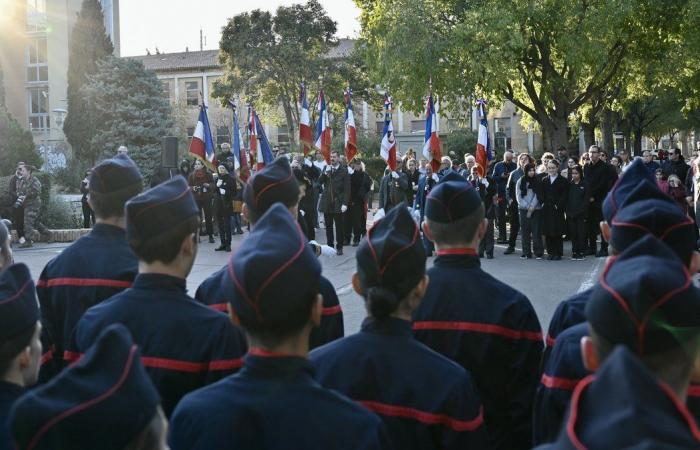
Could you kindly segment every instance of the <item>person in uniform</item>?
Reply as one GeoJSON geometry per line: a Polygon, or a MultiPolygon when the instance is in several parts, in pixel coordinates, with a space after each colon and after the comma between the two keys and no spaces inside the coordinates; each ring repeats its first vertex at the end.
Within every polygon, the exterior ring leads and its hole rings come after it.
{"type": "Polygon", "coordinates": [[[590,335],[583,338],[580,344],[584,366],[596,374],[587,377],[578,384],[573,393],[569,414],[555,443],[542,448],[553,449],[585,448],[594,449],[643,448],[700,448],[700,435],[695,420],[685,406],[691,375],[697,376],[700,348],[700,290],[693,285],[691,275],[676,254],[654,237],[647,235],[635,243],[608,264],[586,307],[586,314],[590,335]]]}
{"type": "Polygon", "coordinates": [[[188,182],[191,188],[199,210],[199,216],[204,215],[206,229],[206,233],[209,238],[209,243],[214,243],[212,217],[212,199],[215,187],[213,177],[210,171],[206,169],[202,161],[198,159],[194,161],[194,169],[188,178],[188,182]]]}
{"type": "Polygon", "coordinates": [[[497,220],[498,236],[497,243],[502,244],[508,243],[506,228],[506,212],[508,208],[506,201],[506,191],[507,183],[511,173],[517,169],[517,165],[513,160],[513,152],[508,150],[504,152],[503,161],[496,163],[494,167],[493,178],[497,185],[497,220]]]}
{"type": "Polygon", "coordinates": [[[338,255],[343,255],[344,233],[344,229],[343,214],[347,212],[351,191],[350,177],[346,168],[340,164],[340,155],[336,150],[331,153],[331,164],[326,166],[319,178],[319,182],[323,187],[323,191],[321,195],[319,210],[324,213],[324,220],[326,231],[327,245],[335,248],[338,255]],[[334,223],[335,225],[335,236],[334,233],[334,223]]]}
{"type": "Polygon", "coordinates": [[[356,253],[357,270],[352,279],[353,289],[364,298],[368,315],[358,333],[314,350],[309,357],[316,368],[316,379],[325,387],[340,392],[378,414],[384,420],[395,449],[470,449],[489,448],[481,404],[473,379],[463,368],[415,340],[411,328],[411,315],[421,301],[429,281],[425,274],[426,258],[418,228],[406,207],[396,207],[369,230],[367,240],[363,241],[356,253]]]}
{"type": "Polygon", "coordinates": [[[138,260],[126,241],[124,210],[125,202],[142,191],[143,180],[138,168],[130,158],[120,155],[97,164],[88,181],[88,201],[95,212],[96,222],[92,230],[65,249],[44,267],[37,283],[37,292],[42,311],[42,322],[44,329],[42,337],[45,353],[42,359],[41,380],[46,381],[61,370],[65,364],[63,358],[66,347],[76,324],[87,309],[130,287],[138,271],[138,260]]]}
{"type": "Polygon", "coordinates": [[[41,328],[39,307],[37,302],[33,283],[28,268],[23,264],[15,264],[0,273],[0,450],[11,450],[15,448],[10,432],[9,415],[10,409],[26,388],[37,382],[42,348],[40,337],[41,328]]]}
{"type": "Polygon", "coordinates": [[[43,224],[39,222],[39,214],[41,206],[41,192],[42,186],[40,181],[34,174],[36,168],[30,165],[24,165],[19,168],[21,175],[21,179],[17,193],[17,199],[15,203],[15,208],[21,207],[24,211],[23,224],[25,232],[25,241],[19,248],[27,248],[33,246],[33,241],[39,238],[39,233],[45,233],[49,230],[43,224]]]}
{"type": "Polygon", "coordinates": [[[406,193],[410,186],[409,179],[405,172],[402,169],[403,162],[400,159],[396,161],[396,170],[392,171],[387,167],[384,177],[380,180],[379,199],[379,203],[378,207],[386,213],[395,206],[403,202],[407,201],[406,193]]]}
{"type": "Polygon", "coordinates": [[[275,204],[259,218],[249,236],[240,246],[229,262],[222,283],[224,297],[230,304],[232,318],[244,328],[251,344],[242,371],[188,395],[180,403],[172,416],[169,442],[172,450],[254,449],[258,450],[293,449],[379,449],[388,447],[386,434],[379,418],[359,405],[332,391],[322,388],[313,378],[313,366],[307,357],[311,329],[320,324],[323,303],[318,289],[321,267],[309,246],[295,218],[283,204],[275,204]]]}
{"type": "Polygon", "coordinates": [[[236,184],[226,165],[230,163],[218,165],[218,176],[216,181],[215,204],[215,209],[221,244],[215,251],[223,251],[230,252],[232,236],[231,231],[231,222],[233,199],[236,189],[236,184]]]}
{"type": "Polygon", "coordinates": [[[350,218],[351,226],[351,232],[345,238],[348,243],[352,234],[352,247],[358,247],[361,238],[366,234],[366,222],[367,200],[371,187],[371,180],[369,176],[363,169],[362,161],[356,158],[352,161],[353,171],[351,175],[351,187],[350,210],[348,214],[350,218]]]}
{"type": "Polygon", "coordinates": [[[11,430],[18,450],[166,450],[167,423],[161,407],[158,392],[150,381],[142,363],[142,354],[124,326],[116,324],[108,327],[100,334],[96,342],[77,363],[68,368],[49,383],[27,393],[17,401],[11,413],[11,430]]]}
{"type": "Polygon", "coordinates": [[[242,332],[230,322],[226,316],[195,301],[186,294],[186,279],[192,268],[197,252],[198,207],[184,178],[178,176],[133,198],[126,203],[126,233],[128,242],[139,260],[139,270],[132,287],[89,309],[76,325],[66,356],[67,361],[74,361],[95,342],[100,331],[114,323],[123,323],[130,331],[136,344],[140,346],[145,366],[161,396],[165,412],[169,415],[182,396],[191,391],[231,374],[240,368],[247,346],[242,332]]]}
{"type": "MultiPolygon", "coordinates": [[[[260,216],[276,203],[281,203],[287,207],[293,216],[298,217],[299,187],[287,158],[279,158],[258,172],[251,178],[244,191],[244,205],[243,212],[247,219],[254,226],[260,216]]],[[[335,289],[328,279],[321,275],[320,284],[320,292],[323,297],[322,319],[320,326],[311,331],[310,348],[314,348],[344,336],[343,313],[335,289]]],[[[195,294],[195,299],[212,308],[222,311],[227,311],[227,303],[223,299],[221,284],[226,271],[226,265],[202,282],[195,294]]],[[[309,245],[315,250],[317,246],[309,245]]]]}
{"type": "MultiPolygon", "coordinates": [[[[439,179],[437,174],[433,172],[431,164],[426,164],[425,173],[420,179],[418,185],[418,190],[414,199],[413,210],[418,212],[419,223],[422,224],[424,220],[425,212],[425,203],[428,195],[433,188],[438,183],[439,179]]],[[[426,236],[421,228],[422,241],[428,257],[433,256],[434,244],[426,236]]]]}
{"type": "Polygon", "coordinates": [[[421,304],[413,315],[413,328],[419,341],[458,363],[473,375],[484,406],[485,419],[493,448],[513,450],[531,448],[532,401],[538,378],[538,366],[542,349],[541,327],[531,303],[523,294],[501,282],[481,269],[476,249],[485,233],[488,222],[485,218],[483,202],[470,183],[456,173],[445,176],[427,196],[424,229],[426,234],[435,244],[437,257],[428,273],[431,281],[421,304]]]}

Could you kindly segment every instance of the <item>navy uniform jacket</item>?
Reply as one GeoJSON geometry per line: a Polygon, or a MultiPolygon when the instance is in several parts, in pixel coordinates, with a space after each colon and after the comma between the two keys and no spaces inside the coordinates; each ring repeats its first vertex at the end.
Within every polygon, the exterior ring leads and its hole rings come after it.
{"type": "Polygon", "coordinates": [[[240,372],[186,396],[177,407],[170,421],[169,444],[172,450],[217,450],[232,449],[279,450],[316,450],[365,449],[370,450],[391,448],[381,419],[337,393],[323,388],[313,379],[312,364],[305,358],[271,354],[253,349],[245,358],[245,366],[240,372]]]}
{"type": "Polygon", "coordinates": [[[542,360],[542,368],[544,368],[559,335],[565,330],[578,324],[586,322],[585,311],[586,304],[592,292],[592,287],[581,292],[577,293],[560,303],[557,307],[550,322],[545,343],[546,343],[542,360]]]}
{"type": "Polygon", "coordinates": [[[84,313],[91,307],[130,287],[138,271],[138,260],[128,245],[124,229],[115,226],[97,223],[88,234],[80,238],[47,264],[41,274],[36,286],[42,314],[42,342],[45,353],[42,358],[41,380],[46,381],[61,370],[65,364],[63,355],[74,328],[84,313]]]}
{"type": "Polygon", "coordinates": [[[532,402],[538,379],[538,368],[543,347],[541,328],[532,305],[523,294],[499,281],[481,269],[478,256],[472,249],[464,249],[470,254],[451,254],[438,256],[428,273],[431,281],[423,301],[414,315],[414,329],[417,339],[440,353],[457,362],[473,376],[484,406],[486,425],[494,448],[512,450],[531,448],[532,402]]]}
{"type": "Polygon", "coordinates": [[[0,381],[0,450],[14,450],[15,446],[11,434],[9,427],[9,416],[10,410],[15,401],[23,394],[23,388],[15,384],[3,381],[0,381]]]}
{"type": "Polygon", "coordinates": [[[135,280],[133,287],[88,310],[76,327],[66,356],[66,360],[75,360],[93,344],[101,331],[112,323],[121,323],[127,327],[141,350],[142,361],[160,394],[164,411],[169,415],[179,400],[187,393],[218,380],[240,369],[247,346],[243,332],[231,323],[227,316],[202,305],[186,295],[185,280],[165,275],[153,274],[139,274],[135,280]]]}
{"type": "Polygon", "coordinates": [[[573,396],[569,414],[556,442],[541,448],[551,450],[578,449],[612,449],[633,448],[664,449],[672,448],[693,449],[700,448],[700,433],[695,422],[685,407],[668,386],[657,380],[639,360],[623,347],[618,347],[595,375],[585,378],[577,388],[573,396]]]}
{"type": "MultiPolygon", "coordinates": [[[[321,276],[319,290],[323,298],[323,304],[322,317],[320,326],[312,330],[310,341],[310,349],[318,347],[339,338],[344,337],[344,330],[343,315],[339,300],[334,287],[325,277],[321,276]]],[[[228,267],[225,266],[203,281],[195,293],[195,299],[213,309],[227,313],[228,304],[223,298],[221,290],[221,279],[228,267]]]]}
{"type": "Polygon", "coordinates": [[[407,450],[454,449],[479,449],[490,448],[484,424],[482,406],[472,379],[463,368],[415,340],[408,321],[395,318],[380,320],[366,318],[360,332],[317,349],[309,355],[316,368],[316,378],[324,387],[338,391],[378,414],[384,421],[395,448],[407,450]]]}

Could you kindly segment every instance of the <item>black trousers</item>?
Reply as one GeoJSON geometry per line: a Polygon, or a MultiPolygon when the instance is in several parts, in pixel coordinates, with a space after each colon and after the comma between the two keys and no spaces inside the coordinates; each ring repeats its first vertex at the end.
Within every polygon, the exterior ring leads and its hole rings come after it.
{"type": "MultiPolygon", "coordinates": [[[[588,243],[591,250],[595,251],[597,246],[597,237],[600,233],[600,223],[603,219],[602,212],[602,204],[590,203],[588,210],[588,243]]],[[[601,244],[600,246],[601,250],[607,250],[608,246],[601,233],[601,244]]]]}
{"type": "Polygon", "coordinates": [[[348,211],[342,214],[343,218],[343,229],[344,245],[349,245],[353,230],[352,215],[352,205],[348,206],[348,211]]]}
{"type": "Polygon", "coordinates": [[[515,247],[516,242],[518,234],[520,229],[519,210],[516,200],[512,202],[508,207],[509,211],[509,215],[508,222],[510,225],[510,233],[509,237],[508,242],[509,247],[515,247]]]}
{"type": "MultiPolygon", "coordinates": [[[[359,242],[362,237],[366,232],[366,221],[365,208],[364,203],[353,203],[350,207],[349,215],[351,219],[352,225],[353,242],[359,242]]],[[[348,234],[348,238],[350,237],[348,234]]]]}
{"type": "Polygon", "coordinates": [[[343,219],[344,217],[343,213],[331,214],[324,213],[324,219],[326,230],[327,245],[339,249],[343,249],[344,239],[344,223],[343,219]],[[334,237],[334,224],[335,226],[335,240],[334,237]]]}
{"type": "Polygon", "coordinates": [[[18,238],[25,237],[24,220],[24,206],[17,208],[13,208],[13,227],[17,232],[18,238]]]}
{"type": "Polygon", "coordinates": [[[198,203],[200,211],[200,219],[203,213],[204,217],[206,229],[206,233],[209,237],[213,236],[212,211],[212,204],[211,200],[207,201],[203,201],[198,203]]]}
{"type": "Polygon", "coordinates": [[[90,207],[88,203],[84,202],[82,203],[83,223],[83,228],[90,228],[95,223],[95,219],[94,212],[90,207]]]}
{"type": "Polygon", "coordinates": [[[231,245],[232,236],[231,229],[231,217],[232,211],[224,209],[217,211],[217,223],[221,244],[226,247],[231,245]]]}
{"type": "Polygon", "coordinates": [[[563,256],[563,240],[561,235],[545,235],[545,244],[548,255],[555,256],[563,256]]]}
{"type": "Polygon", "coordinates": [[[486,232],[479,244],[478,250],[479,256],[484,254],[493,255],[494,247],[494,219],[489,218],[486,232]]]}
{"type": "MultiPolygon", "coordinates": [[[[498,240],[507,240],[506,217],[506,211],[508,208],[505,199],[499,199],[499,200],[496,206],[496,223],[498,231],[498,240]]],[[[517,207],[516,212],[517,214],[517,207]]]]}
{"type": "Polygon", "coordinates": [[[572,254],[579,254],[584,252],[586,247],[587,231],[587,226],[585,214],[582,214],[576,217],[567,217],[568,231],[568,235],[572,243],[572,254]]]}

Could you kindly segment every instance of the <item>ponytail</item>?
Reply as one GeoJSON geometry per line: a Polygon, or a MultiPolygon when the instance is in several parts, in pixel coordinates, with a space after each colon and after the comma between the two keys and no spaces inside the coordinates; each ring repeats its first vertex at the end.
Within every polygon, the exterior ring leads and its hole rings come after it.
{"type": "Polygon", "coordinates": [[[366,300],[368,310],[371,316],[377,319],[383,319],[389,317],[398,307],[401,301],[398,295],[390,290],[382,287],[371,287],[366,290],[366,300]]]}

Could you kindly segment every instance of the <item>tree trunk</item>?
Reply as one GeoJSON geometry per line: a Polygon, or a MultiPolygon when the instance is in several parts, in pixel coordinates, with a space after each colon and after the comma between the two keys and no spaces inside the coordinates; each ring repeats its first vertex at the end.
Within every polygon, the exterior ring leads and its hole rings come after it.
{"type": "Polygon", "coordinates": [[[608,154],[612,154],[614,147],[613,122],[612,111],[606,108],[603,112],[602,117],[601,123],[602,139],[602,150],[606,151],[608,154]]]}
{"type": "Polygon", "coordinates": [[[282,102],[286,120],[287,126],[287,131],[290,147],[290,151],[294,152],[298,150],[297,145],[297,136],[296,129],[291,106],[288,102],[282,102]]]}
{"type": "Polygon", "coordinates": [[[642,142],[643,130],[639,129],[637,129],[634,133],[634,156],[641,156],[642,154],[642,142]]]}
{"type": "Polygon", "coordinates": [[[585,123],[581,123],[584,135],[584,143],[586,150],[595,143],[595,127],[591,124],[585,123]]]}
{"type": "Polygon", "coordinates": [[[544,125],[542,126],[543,134],[544,150],[554,153],[561,146],[568,148],[568,137],[567,133],[568,129],[568,116],[554,116],[542,121],[544,125]]]}

